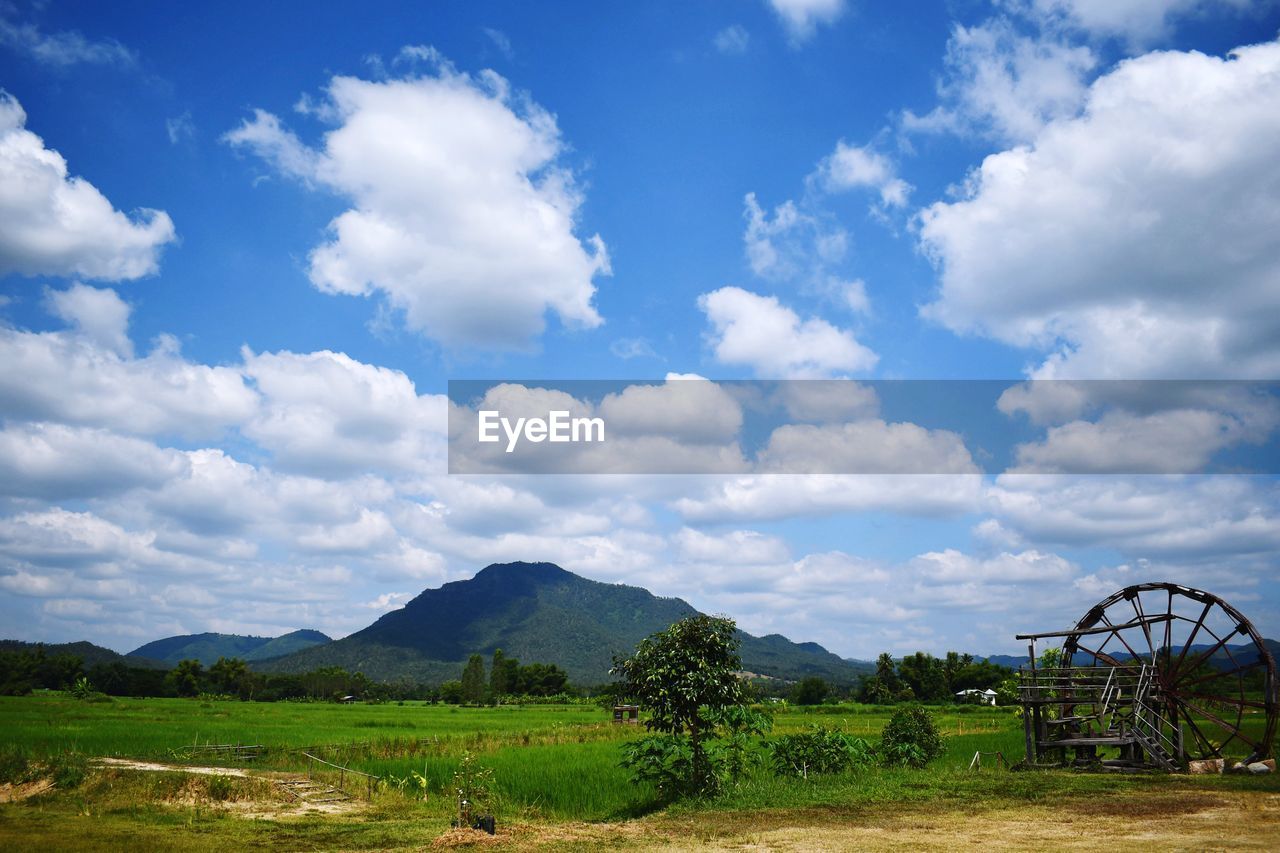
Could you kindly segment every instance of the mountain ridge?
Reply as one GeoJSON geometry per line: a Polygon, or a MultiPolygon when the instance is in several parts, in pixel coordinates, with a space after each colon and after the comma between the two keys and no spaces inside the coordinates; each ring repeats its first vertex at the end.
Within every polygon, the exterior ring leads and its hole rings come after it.
{"type": "Polygon", "coordinates": [[[199,660],[205,666],[215,663],[219,657],[238,658],[250,662],[279,657],[313,646],[332,642],[331,638],[321,632],[310,629],[299,629],[277,637],[265,637],[207,632],[196,634],[171,636],[147,643],[127,654],[128,658],[143,657],[160,661],[172,666],[185,659],[199,660]]]}
{"type": "MultiPolygon", "coordinates": [[[[630,654],[639,640],[699,611],[681,599],[660,597],[643,588],[586,579],[551,563],[514,562],[488,565],[469,579],[453,581],[422,592],[403,607],[385,614],[368,627],[328,644],[257,663],[254,668],[277,672],[302,672],[322,666],[339,665],[380,680],[411,679],[435,682],[458,677],[467,658],[475,652],[488,657],[497,648],[525,663],[553,663],[562,667],[576,684],[593,685],[610,681],[609,668],[614,654],[630,654]]],[[[790,681],[816,674],[838,684],[852,684],[870,668],[851,664],[815,643],[797,644],[777,634],[758,637],[739,631],[743,670],[790,681]]]]}

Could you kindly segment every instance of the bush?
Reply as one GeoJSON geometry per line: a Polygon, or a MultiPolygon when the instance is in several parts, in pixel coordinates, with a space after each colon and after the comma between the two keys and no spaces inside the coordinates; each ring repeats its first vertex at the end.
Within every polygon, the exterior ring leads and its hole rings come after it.
{"type": "Polygon", "coordinates": [[[879,752],[881,762],[887,766],[908,766],[920,768],[942,755],[946,750],[931,714],[920,706],[907,706],[896,711],[883,731],[879,752]]]}
{"type": "Polygon", "coordinates": [[[9,783],[18,784],[30,780],[31,768],[29,759],[25,749],[16,745],[8,745],[0,750],[0,784],[9,783]]]}
{"type": "Polygon", "coordinates": [[[82,754],[77,752],[61,753],[48,761],[46,769],[51,776],[56,787],[62,789],[70,789],[78,787],[84,780],[88,772],[88,759],[82,754]]]}
{"type": "Polygon", "coordinates": [[[867,766],[873,760],[873,751],[865,740],[812,724],[809,731],[780,737],[768,743],[774,771],[779,775],[807,778],[811,774],[836,773],[867,766]]]}

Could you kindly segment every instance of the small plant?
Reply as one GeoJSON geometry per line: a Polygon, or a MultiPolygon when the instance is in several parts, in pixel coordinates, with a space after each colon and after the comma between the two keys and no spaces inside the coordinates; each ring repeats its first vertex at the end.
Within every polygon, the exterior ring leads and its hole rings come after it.
{"type": "Polygon", "coordinates": [[[30,780],[32,767],[25,749],[17,745],[8,745],[0,749],[0,784],[8,783],[19,784],[30,780]]]}
{"type": "Polygon", "coordinates": [[[54,785],[61,789],[72,789],[78,787],[86,778],[88,771],[88,762],[86,756],[78,752],[60,753],[47,762],[46,770],[52,777],[54,785]]]}
{"type": "Polygon", "coordinates": [[[779,775],[796,776],[807,779],[810,774],[829,774],[864,767],[872,762],[874,753],[870,746],[864,739],[851,736],[837,730],[830,730],[818,725],[811,725],[808,732],[782,736],[768,744],[774,771],[779,775]]]}
{"type": "Polygon", "coordinates": [[[465,751],[453,778],[453,787],[456,793],[458,802],[458,827],[472,827],[476,825],[479,818],[488,813],[492,796],[493,774],[492,769],[479,767],[474,756],[470,751],[465,751]]]}
{"type": "Polygon", "coordinates": [[[881,763],[887,766],[906,766],[921,768],[945,753],[945,746],[930,713],[920,706],[907,706],[896,711],[883,731],[879,752],[881,763]]]}

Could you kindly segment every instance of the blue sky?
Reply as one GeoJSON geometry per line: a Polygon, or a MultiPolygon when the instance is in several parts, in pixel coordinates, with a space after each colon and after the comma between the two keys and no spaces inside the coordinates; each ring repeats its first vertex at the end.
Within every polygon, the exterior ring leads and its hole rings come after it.
{"type": "MultiPolygon", "coordinates": [[[[1197,400],[1106,415],[1082,402],[1028,399],[1000,410],[1041,432],[1030,473],[791,479],[765,475],[455,478],[444,474],[445,389],[448,379],[830,378],[879,379],[1269,379],[1280,373],[1280,45],[1280,3],[1243,0],[1004,0],[896,5],[844,0],[745,0],[694,4],[321,4],[0,4],[0,318],[7,378],[0,385],[0,620],[15,637],[92,640],[125,650],[166,634],[213,630],[271,634],[306,626],[344,635],[420,590],[502,559],[554,560],[589,577],[640,585],[848,655],[1013,648],[1010,604],[1033,598],[1032,625],[1066,623],[1124,582],[1171,579],[1223,593],[1275,636],[1280,518],[1274,477],[1172,475],[1150,458],[1198,459],[1269,441],[1280,421],[1273,407],[1197,400]],[[1073,451],[1152,475],[1051,473],[1073,451]]],[[[875,407],[858,415],[890,437],[908,430],[875,407]]],[[[944,436],[926,429],[908,452],[928,455],[944,436]]]]}

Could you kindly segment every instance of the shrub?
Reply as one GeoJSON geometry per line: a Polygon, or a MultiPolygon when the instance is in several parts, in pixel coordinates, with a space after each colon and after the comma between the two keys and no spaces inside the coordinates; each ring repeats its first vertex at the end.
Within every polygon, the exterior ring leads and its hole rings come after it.
{"type": "Polygon", "coordinates": [[[768,743],[774,771],[778,774],[806,778],[811,774],[836,773],[867,766],[873,760],[873,751],[865,740],[812,724],[807,732],[782,736],[768,743]]]}
{"type": "Polygon", "coordinates": [[[0,749],[0,784],[7,783],[19,784],[30,779],[31,765],[25,749],[17,745],[8,745],[0,749]]]}
{"type": "Polygon", "coordinates": [[[946,750],[931,714],[920,706],[907,706],[896,711],[883,731],[879,752],[881,762],[887,766],[908,766],[920,768],[942,755],[946,750]]]}
{"type": "Polygon", "coordinates": [[[81,753],[75,752],[57,754],[47,762],[46,770],[52,777],[54,785],[61,789],[70,789],[78,787],[84,780],[88,772],[88,759],[81,753]]]}

